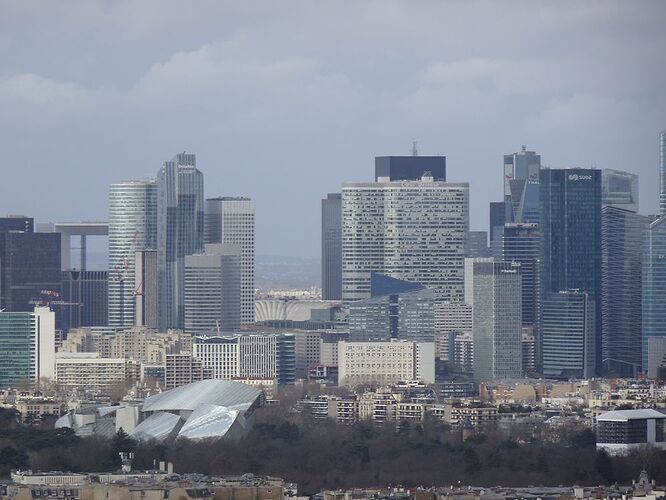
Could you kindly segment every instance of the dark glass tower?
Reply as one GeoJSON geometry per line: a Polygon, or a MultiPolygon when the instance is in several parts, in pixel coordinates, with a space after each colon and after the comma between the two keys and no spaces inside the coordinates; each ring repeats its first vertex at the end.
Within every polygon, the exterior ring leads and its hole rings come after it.
{"type": "Polygon", "coordinates": [[[322,300],[341,300],[342,296],[342,229],[341,224],[342,210],[340,193],[329,193],[326,198],[321,200],[321,264],[322,300]]]}
{"type": "Polygon", "coordinates": [[[379,181],[380,178],[387,178],[391,181],[407,181],[411,180],[420,181],[426,172],[430,172],[434,181],[446,181],[446,156],[382,156],[375,158],[375,181],[379,181]]]}
{"type": "Polygon", "coordinates": [[[660,207],[660,211],[662,215],[666,214],[666,130],[660,133],[660,197],[659,201],[660,207]]]}
{"type": "Polygon", "coordinates": [[[507,222],[539,222],[539,173],[541,166],[541,157],[533,151],[527,151],[524,145],[521,151],[504,156],[504,194],[509,210],[507,222]]]}
{"type": "Polygon", "coordinates": [[[601,177],[601,170],[576,168],[574,169],[541,169],[540,174],[541,242],[541,260],[540,269],[542,297],[549,293],[556,293],[572,289],[587,294],[590,301],[594,303],[595,319],[595,371],[601,368],[601,177]]]}
{"type": "Polygon", "coordinates": [[[56,320],[59,328],[66,333],[72,328],[92,326],[108,326],[108,271],[86,271],[70,270],[62,272],[62,299],[64,303],[56,311],[56,320]]]}
{"type": "Polygon", "coordinates": [[[602,354],[604,371],[622,376],[633,377],[640,370],[642,362],[642,239],[650,219],[634,212],[613,206],[605,206],[602,210],[602,354]]]}

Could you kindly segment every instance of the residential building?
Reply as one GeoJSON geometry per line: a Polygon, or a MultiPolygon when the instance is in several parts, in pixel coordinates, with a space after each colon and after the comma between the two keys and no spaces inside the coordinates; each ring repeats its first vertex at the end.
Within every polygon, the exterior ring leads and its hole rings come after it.
{"type": "Polygon", "coordinates": [[[129,366],[134,363],[123,358],[101,358],[97,353],[58,353],[55,358],[55,381],[60,389],[69,390],[77,390],[102,391],[118,387],[124,387],[133,372],[129,366]]]}
{"type": "MultiPolygon", "coordinates": [[[[575,289],[587,294],[588,299],[594,303],[595,319],[595,369],[602,369],[601,312],[602,253],[601,248],[601,171],[596,169],[573,168],[575,169],[542,169],[540,182],[541,186],[541,221],[540,226],[542,255],[540,263],[541,296],[562,291],[575,289]]],[[[578,354],[582,360],[583,352],[578,354]]]]}
{"type": "Polygon", "coordinates": [[[52,379],[54,375],[55,353],[55,314],[47,307],[35,307],[33,312],[0,312],[0,350],[3,354],[3,360],[0,364],[0,386],[4,387],[17,382],[35,382],[43,378],[52,379]]]}
{"type": "Polygon", "coordinates": [[[221,337],[198,337],[194,339],[192,354],[194,358],[200,360],[203,368],[209,370],[212,378],[229,380],[240,376],[239,342],[237,337],[221,337]]]}
{"type": "Polygon", "coordinates": [[[455,371],[467,374],[472,374],[474,370],[474,344],[472,332],[452,333],[453,337],[453,358],[452,360],[455,371]]]}
{"type": "Polygon", "coordinates": [[[522,347],[522,370],[524,375],[531,375],[537,373],[537,351],[536,340],[534,336],[528,333],[523,332],[521,345],[522,347]]]}
{"type": "Polygon", "coordinates": [[[442,182],[446,181],[446,156],[421,156],[414,154],[410,156],[385,156],[375,157],[375,181],[377,182],[383,179],[390,181],[419,181],[424,175],[429,174],[436,181],[442,182]]]}
{"type": "Polygon", "coordinates": [[[241,300],[241,274],[240,249],[239,245],[221,244],[206,244],[204,253],[185,256],[184,296],[185,314],[184,332],[191,334],[204,334],[218,331],[230,331],[237,330],[240,326],[241,300]]]}
{"type": "Polygon", "coordinates": [[[631,212],[638,213],[639,209],[639,180],[638,175],[626,172],[609,169],[602,170],[602,207],[609,206],[626,210],[631,212]]]}
{"type": "Polygon", "coordinates": [[[520,263],[497,262],[492,258],[479,258],[477,259],[465,259],[465,302],[472,307],[472,333],[474,348],[474,376],[476,380],[504,378],[518,378],[522,375],[521,354],[521,286],[520,263]]]}
{"type": "Polygon", "coordinates": [[[507,204],[509,219],[505,222],[539,222],[539,174],[541,166],[541,157],[533,151],[527,151],[524,145],[519,152],[504,156],[504,199],[507,204]]]}
{"type": "Polygon", "coordinates": [[[240,197],[220,197],[206,199],[205,206],[205,242],[235,245],[240,246],[240,287],[241,305],[240,320],[241,324],[245,325],[254,323],[255,265],[255,203],[248,198],[240,197]]]}
{"type": "Polygon", "coordinates": [[[141,326],[149,328],[158,328],[159,324],[158,306],[159,302],[158,285],[159,287],[158,272],[158,254],[157,250],[151,249],[145,249],[135,251],[135,259],[134,282],[136,284],[135,293],[135,326],[141,326]]]}
{"type": "Polygon", "coordinates": [[[643,246],[642,281],[642,326],[643,350],[642,366],[646,368],[648,360],[648,341],[650,337],[666,337],[666,285],[666,241],[666,214],[651,220],[644,235],[643,246]]]}
{"type": "Polygon", "coordinates": [[[62,304],[58,305],[56,319],[59,329],[66,333],[71,329],[86,326],[103,326],[108,324],[108,271],[86,271],[70,270],[62,271],[61,294],[62,304]]]}
{"type": "Polygon", "coordinates": [[[329,193],[325,199],[321,199],[321,283],[323,300],[342,300],[342,197],[340,193],[329,193]]]}
{"type": "Polygon", "coordinates": [[[171,389],[194,382],[213,378],[211,369],[205,369],[201,360],[187,353],[180,354],[167,354],[166,356],[164,377],[166,390],[171,389]]]}
{"type": "Polygon", "coordinates": [[[639,409],[637,410],[622,410],[610,411],[597,416],[597,448],[614,455],[627,453],[631,451],[648,445],[658,449],[666,450],[666,414],[653,409],[639,409]]]}
{"type": "Polygon", "coordinates": [[[596,325],[595,303],[587,293],[576,290],[568,290],[555,293],[549,293],[544,296],[542,304],[541,334],[542,348],[542,371],[545,376],[563,378],[590,378],[594,376],[596,368],[596,325]]]}
{"type": "Polygon", "coordinates": [[[135,292],[137,287],[135,279],[135,251],[157,248],[157,188],[154,180],[130,180],[112,184],[109,188],[109,204],[108,253],[109,257],[108,292],[108,324],[112,326],[127,327],[134,325],[135,292]]]}
{"type": "Polygon", "coordinates": [[[467,183],[450,183],[437,181],[431,176],[423,176],[419,181],[386,181],[367,183],[344,183],[342,190],[342,296],[345,303],[370,298],[371,273],[377,273],[420,284],[435,291],[437,300],[462,300],[464,290],[463,260],[466,252],[469,226],[469,188],[467,183]]]}
{"type": "Polygon", "coordinates": [[[376,273],[371,273],[371,298],[354,302],[349,305],[349,321],[350,341],[360,341],[402,339],[423,342],[434,342],[435,326],[435,292],[417,283],[412,283],[376,273]]]}
{"type": "Polygon", "coordinates": [[[196,155],[183,152],[175,155],[171,161],[166,161],[157,174],[157,236],[159,295],[159,326],[162,331],[168,328],[184,328],[184,294],[185,256],[201,252],[204,244],[204,183],[203,174],[196,168],[196,155]]]}
{"type": "Polygon", "coordinates": [[[352,342],[342,341],[338,343],[339,377],[339,385],[345,385],[352,386],[360,384],[375,383],[385,384],[408,380],[419,380],[425,383],[434,383],[434,343],[427,343],[391,340],[393,341],[361,342],[352,342]]]}
{"type": "Polygon", "coordinates": [[[623,376],[632,377],[641,371],[642,359],[642,265],[643,254],[642,241],[649,219],[632,211],[620,208],[616,204],[604,206],[602,212],[602,357],[604,372],[623,376]]]}

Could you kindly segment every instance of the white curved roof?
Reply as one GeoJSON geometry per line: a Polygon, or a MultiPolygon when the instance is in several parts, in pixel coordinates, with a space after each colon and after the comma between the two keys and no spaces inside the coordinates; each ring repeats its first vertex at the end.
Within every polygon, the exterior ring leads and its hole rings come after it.
{"type": "Polygon", "coordinates": [[[204,439],[220,437],[239,437],[245,433],[246,425],[246,421],[241,412],[237,410],[232,410],[219,406],[207,404],[201,404],[196,408],[183,426],[177,436],[190,439],[204,439]],[[234,433],[232,430],[235,426],[238,427],[234,433]]]}
{"type": "Polygon", "coordinates": [[[288,301],[282,300],[273,300],[267,299],[255,301],[255,321],[258,322],[277,320],[306,321],[311,319],[311,310],[316,309],[327,309],[332,307],[339,303],[332,301],[324,301],[292,300],[288,301]]]}
{"type": "Polygon", "coordinates": [[[225,407],[229,410],[240,410],[244,412],[260,397],[262,391],[252,386],[227,380],[211,379],[187,384],[165,392],[148,397],[143,404],[142,412],[193,410],[202,403],[225,407]]]}
{"type": "Polygon", "coordinates": [[[160,440],[164,440],[170,437],[175,431],[178,426],[182,424],[182,419],[178,415],[165,412],[156,412],[138,425],[131,434],[134,438],[141,440],[148,440],[153,439],[160,440]]]}

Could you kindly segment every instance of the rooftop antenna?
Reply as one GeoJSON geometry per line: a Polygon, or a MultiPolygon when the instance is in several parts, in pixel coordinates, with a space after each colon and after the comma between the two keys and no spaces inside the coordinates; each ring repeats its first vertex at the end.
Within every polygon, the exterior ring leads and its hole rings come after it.
{"type": "Polygon", "coordinates": [[[412,146],[411,155],[414,156],[418,156],[417,141],[413,137],[412,142],[412,146]]]}

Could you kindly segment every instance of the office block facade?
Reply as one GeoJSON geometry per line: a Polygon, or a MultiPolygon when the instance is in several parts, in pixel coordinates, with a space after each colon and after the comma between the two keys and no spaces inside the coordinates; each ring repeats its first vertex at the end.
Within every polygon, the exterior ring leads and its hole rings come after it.
{"type": "Polygon", "coordinates": [[[465,302],[472,307],[472,333],[474,348],[474,376],[475,380],[518,378],[522,375],[521,352],[521,303],[522,305],[520,267],[519,263],[497,262],[491,258],[465,259],[465,302]]]}
{"type": "Polygon", "coordinates": [[[446,156],[421,156],[413,155],[411,156],[381,156],[375,158],[375,181],[380,181],[380,179],[391,181],[409,181],[420,180],[427,172],[436,181],[446,182],[446,156]]]}
{"type": "Polygon", "coordinates": [[[467,258],[490,257],[491,253],[490,247],[488,245],[488,231],[470,231],[468,238],[468,247],[466,256],[467,258]]]}
{"type": "Polygon", "coordinates": [[[520,264],[522,286],[521,290],[522,296],[522,326],[535,329],[538,323],[539,286],[540,231],[538,223],[507,223],[504,227],[503,234],[501,238],[501,259],[506,262],[516,262],[520,264]]]}
{"type": "Polygon", "coordinates": [[[592,378],[596,372],[596,320],[595,303],[587,293],[576,290],[567,290],[556,293],[548,293],[544,295],[542,306],[541,334],[542,348],[542,371],[544,375],[559,378],[592,378]]]}
{"type": "Polygon", "coordinates": [[[185,310],[184,329],[186,333],[193,334],[209,333],[222,330],[227,331],[237,330],[240,325],[240,275],[241,271],[240,254],[240,247],[236,245],[214,244],[206,244],[204,253],[185,256],[184,300],[185,310]]]}
{"type": "Polygon", "coordinates": [[[203,174],[196,168],[196,159],[195,154],[179,153],[170,161],[165,161],[157,176],[157,234],[159,297],[159,321],[160,329],[173,328],[184,328],[184,298],[183,294],[184,276],[184,256],[202,252],[204,241],[204,215],[203,174]]]}
{"type": "Polygon", "coordinates": [[[34,306],[60,294],[61,284],[60,259],[60,235],[56,233],[45,233],[19,232],[13,230],[9,232],[0,232],[0,309],[9,312],[28,312],[33,310],[34,306]]]}
{"type": "Polygon", "coordinates": [[[659,174],[660,190],[659,205],[661,214],[666,216],[666,131],[662,131],[659,138],[659,144],[660,166],[659,174]]]}
{"type": "Polygon", "coordinates": [[[642,360],[642,263],[643,255],[642,240],[648,224],[648,218],[631,211],[619,208],[615,205],[606,205],[602,210],[602,367],[605,372],[626,376],[634,376],[641,370],[642,360]]]}
{"type": "Polygon", "coordinates": [[[34,232],[34,220],[32,217],[28,217],[21,215],[11,215],[4,217],[0,217],[0,232],[21,232],[30,233],[34,232]]]}
{"type": "Polygon", "coordinates": [[[510,218],[507,218],[507,204],[503,200],[502,202],[489,202],[489,237],[491,250],[493,247],[493,243],[501,238],[504,225],[508,220],[510,223],[510,218]]]}
{"type": "Polygon", "coordinates": [[[219,243],[240,246],[240,256],[241,272],[240,276],[241,290],[241,324],[254,324],[255,262],[255,203],[248,198],[237,197],[208,198],[205,203],[205,243],[219,243]]]}
{"type": "Polygon", "coordinates": [[[541,246],[542,252],[540,264],[541,296],[566,290],[575,289],[587,294],[590,301],[594,302],[596,336],[595,341],[596,352],[595,367],[600,369],[602,364],[601,339],[601,256],[601,170],[577,168],[573,169],[541,169],[541,246]]]}
{"type": "Polygon", "coordinates": [[[108,243],[109,265],[109,279],[108,306],[109,326],[132,326],[134,322],[135,292],[137,284],[135,280],[135,251],[147,249],[155,249],[157,244],[157,193],[155,180],[131,180],[109,185],[109,230],[108,243]]]}
{"type": "Polygon", "coordinates": [[[321,202],[321,283],[323,300],[342,300],[342,224],[341,220],[342,214],[341,193],[329,193],[321,202]]]}
{"type": "Polygon", "coordinates": [[[59,329],[66,333],[71,329],[87,326],[104,326],[108,324],[108,271],[85,271],[71,270],[62,272],[61,295],[63,304],[58,306],[56,315],[59,329]]]}
{"type": "Polygon", "coordinates": [[[159,285],[158,274],[158,254],[157,250],[140,250],[135,252],[134,282],[135,284],[135,310],[134,314],[135,320],[135,326],[142,326],[150,328],[158,328],[159,324],[158,308],[159,302],[159,298],[158,289],[159,285]]]}
{"type": "Polygon", "coordinates": [[[602,170],[602,207],[610,206],[627,210],[631,212],[639,212],[639,180],[638,175],[626,172],[609,169],[602,170]]]}
{"type": "Polygon", "coordinates": [[[666,216],[652,218],[644,234],[643,246],[642,281],[642,329],[643,333],[642,366],[646,368],[648,360],[647,345],[650,337],[666,337],[666,216]]]}
{"type": "Polygon", "coordinates": [[[527,151],[524,145],[521,151],[504,156],[504,199],[507,204],[508,222],[539,222],[539,173],[541,166],[541,157],[533,151],[527,151]]]}
{"type": "Polygon", "coordinates": [[[342,190],[342,266],[342,301],[348,303],[358,300],[370,298],[370,277],[373,272],[420,284],[435,290],[437,300],[462,300],[464,290],[463,260],[466,253],[469,227],[469,188],[467,183],[450,183],[434,181],[432,177],[423,177],[421,181],[379,182],[373,183],[344,183],[342,190]]]}

